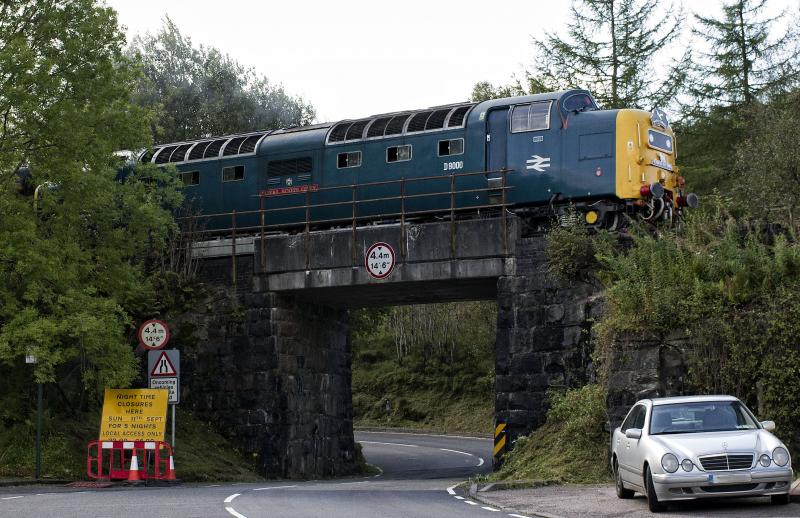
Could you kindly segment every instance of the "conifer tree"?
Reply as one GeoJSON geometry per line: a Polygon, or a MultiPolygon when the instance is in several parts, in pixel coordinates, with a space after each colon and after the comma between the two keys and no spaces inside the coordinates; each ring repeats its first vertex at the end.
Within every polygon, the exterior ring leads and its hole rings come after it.
{"type": "Polygon", "coordinates": [[[534,42],[538,50],[538,60],[533,73],[547,84],[589,88],[604,108],[648,108],[669,103],[683,87],[688,53],[680,60],[662,68],[655,68],[660,55],[681,33],[680,29],[684,18],[681,10],[655,0],[573,0],[567,37],[563,38],[556,33],[549,33],[534,42]],[[671,13],[659,18],[658,12],[671,13]]]}
{"type": "Polygon", "coordinates": [[[783,91],[800,77],[791,47],[796,38],[791,30],[777,38],[770,36],[775,23],[784,16],[764,18],[764,10],[768,0],[733,0],[723,4],[721,18],[696,16],[697,26],[693,32],[699,37],[707,41],[710,48],[696,68],[693,92],[703,105],[728,107],[749,106],[755,101],[783,91]]]}

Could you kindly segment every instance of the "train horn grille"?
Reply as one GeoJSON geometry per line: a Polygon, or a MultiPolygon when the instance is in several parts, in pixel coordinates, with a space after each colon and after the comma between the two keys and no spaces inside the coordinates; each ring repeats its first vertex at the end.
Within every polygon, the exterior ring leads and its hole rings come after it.
{"type": "Polygon", "coordinates": [[[715,455],[700,457],[700,462],[704,470],[709,471],[727,471],[732,470],[747,469],[751,468],[755,454],[723,454],[721,455],[715,455]]]}

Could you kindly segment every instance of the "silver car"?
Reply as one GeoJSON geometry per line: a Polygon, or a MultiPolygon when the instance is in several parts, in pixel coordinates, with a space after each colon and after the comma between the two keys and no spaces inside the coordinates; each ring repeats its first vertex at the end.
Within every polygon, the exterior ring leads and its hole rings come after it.
{"type": "Polygon", "coordinates": [[[646,495],[650,510],[656,512],[666,510],[666,502],[711,497],[770,496],[775,504],[789,503],[789,491],[793,476],[790,456],[784,444],[771,433],[776,425],[771,421],[758,422],[748,408],[733,396],[692,396],[639,400],[629,412],[622,425],[613,431],[611,449],[611,466],[616,478],[616,493],[621,498],[632,498],[635,491],[646,495]]]}

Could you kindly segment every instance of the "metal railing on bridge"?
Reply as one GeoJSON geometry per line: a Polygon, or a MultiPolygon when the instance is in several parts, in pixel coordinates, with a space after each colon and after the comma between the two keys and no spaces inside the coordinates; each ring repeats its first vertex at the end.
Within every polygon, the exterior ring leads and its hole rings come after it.
{"type": "Polygon", "coordinates": [[[259,194],[259,209],[209,214],[201,214],[177,218],[188,228],[204,228],[203,222],[215,228],[201,231],[202,235],[231,237],[232,275],[235,283],[236,274],[237,236],[259,236],[260,256],[262,272],[267,268],[267,234],[276,231],[301,229],[305,236],[304,243],[306,268],[310,267],[309,235],[314,230],[347,224],[352,232],[351,247],[353,266],[360,264],[357,254],[357,230],[360,222],[389,220],[398,222],[400,230],[400,258],[405,259],[406,254],[405,245],[406,229],[409,219],[443,216],[450,222],[450,240],[451,258],[456,256],[456,224],[459,214],[484,210],[499,211],[501,220],[501,234],[503,255],[508,253],[508,234],[507,209],[514,204],[508,202],[508,191],[514,187],[508,185],[508,176],[513,170],[502,169],[498,170],[448,174],[444,176],[430,176],[323,187],[310,184],[297,186],[289,192],[279,193],[294,196],[304,196],[303,202],[295,205],[270,207],[267,200],[283,197],[270,194],[268,190],[259,194]],[[329,192],[333,193],[350,191],[350,196],[345,200],[312,203],[312,195],[329,192]],[[417,209],[410,207],[415,201],[448,196],[450,202],[431,208],[417,209]],[[486,187],[457,188],[458,179],[482,176],[486,178],[486,187]],[[365,190],[396,186],[398,194],[389,196],[358,197],[365,190]],[[314,210],[344,208],[350,208],[346,217],[314,217],[314,210]],[[463,195],[473,195],[480,199],[480,193],[486,193],[485,203],[459,205],[456,200],[463,195]],[[303,216],[290,222],[271,222],[270,215],[278,215],[301,211],[303,216]],[[448,183],[440,189],[429,192],[413,192],[413,186],[419,185],[419,181],[431,184],[448,183]],[[389,207],[393,204],[399,208],[385,212],[365,211],[360,209],[370,204],[382,204],[389,207]],[[253,221],[255,216],[256,223],[240,224],[242,219],[253,221]]]}

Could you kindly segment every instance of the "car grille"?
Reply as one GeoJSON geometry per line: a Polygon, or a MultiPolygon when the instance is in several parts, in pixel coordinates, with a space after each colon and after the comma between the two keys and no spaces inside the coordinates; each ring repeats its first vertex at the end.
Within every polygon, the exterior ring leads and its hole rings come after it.
{"type": "Polygon", "coordinates": [[[709,471],[723,471],[743,469],[749,469],[752,465],[755,454],[723,454],[721,455],[714,455],[702,457],[699,460],[704,470],[709,471]]]}
{"type": "Polygon", "coordinates": [[[752,491],[758,487],[758,483],[752,483],[748,484],[733,484],[714,486],[705,486],[700,488],[703,492],[710,493],[737,492],[748,491],[752,491]]]}

